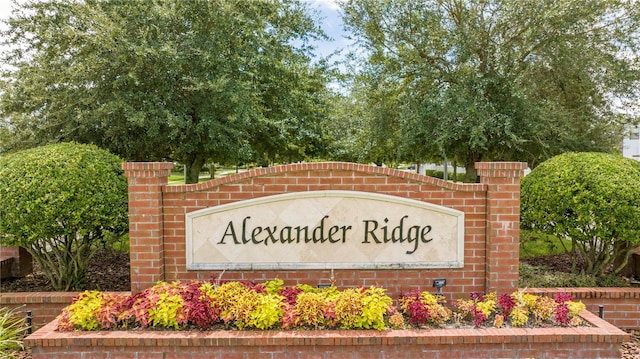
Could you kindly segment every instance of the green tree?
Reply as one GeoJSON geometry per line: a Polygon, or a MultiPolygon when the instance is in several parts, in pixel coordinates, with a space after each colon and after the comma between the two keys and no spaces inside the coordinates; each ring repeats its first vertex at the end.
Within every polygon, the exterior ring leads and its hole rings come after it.
{"type": "Polygon", "coordinates": [[[397,144],[405,158],[447,158],[465,164],[469,181],[476,179],[475,162],[490,160],[514,160],[527,161],[534,166],[545,159],[568,150],[613,151],[618,147],[626,118],[615,113],[611,98],[628,99],[638,92],[638,36],[640,3],[622,0],[541,0],[537,1],[481,0],[344,0],[342,4],[346,23],[365,50],[364,72],[369,73],[370,98],[375,99],[379,93],[379,84],[394,87],[384,91],[397,93],[393,100],[392,113],[372,114],[373,121],[397,121],[401,129],[401,139],[397,144]]]}
{"type": "Polygon", "coordinates": [[[391,101],[388,96],[393,96],[382,88],[375,99],[366,96],[363,88],[356,87],[351,89],[351,93],[347,95],[338,93],[332,95],[328,118],[324,123],[323,130],[328,146],[327,151],[331,158],[338,160],[364,163],[369,162],[378,163],[394,163],[397,159],[397,152],[395,146],[399,129],[393,126],[393,122],[384,117],[384,113],[390,110],[391,101]],[[374,113],[379,114],[379,117],[373,117],[374,113]],[[380,121],[375,121],[376,119],[385,119],[380,121]]]}
{"type": "Polygon", "coordinates": [[[574,272],[578,263],[584,263],[584,274],[602,275],[609,273],[618,273],[625,267],[634,248],[640,244],[640,168],[640,162],[617,155],[601,153],[566,153],[554,157],[542,163],[521,181],[521,223],[524,228],[537,230],[572,242],[572,255],[574,272]],[[623,260],[616,264],[618,258],[623,260]]]}
{"type": "Polygon", "coordinates": [[[187,182],[196,183],[201,167],[211,160],[235,157],[249,145],[252,153],[273,155],[289,145],[303,147],[317,138],[318,116],[313,116],[323,98],[317,94],[326,90],[323,68],[310,63],[308,39],[324,36],[309,14],[305,3],[299,0],[197,0],[123,1],[119,0],[66,2],[45,0],[25,3],[8,20],[8,30],[3,34],[9,49],[2,58],[9,66],[4,69],[0,107],[0,118],[6,118],[5,130],[10,132],[12,140],[5,151],[70,140],[97,145],[130,160],[175,160],[187,164],[187,182]]]}
{"type": "Polygon", "coordinates": [[[359,78],[356,83],[358,87],[355,89],[358,94],[367,125],[367,129],[361,133],[367,136],[358,141],[363,144],[365,160],[381,165],[383,162],[391,166],[399,160],[399,150],[398,146],[401,138],[401,126],[395,114],[395,107],[399,96],[398,89],[393,80],[379,77],[374,74],[364,74],[364,79],[359,78]],[[364,82],[367,86],[363,86],[364,82]]]}
{"type": "Polygon", "coordinates": [[[94,146],[69,143],[61,143],[17,152],[0,157],[0,244],[7,246],[17,245],[25,247],[43,271],[56,290],[82,289],[88,263],[107,233],[120,235],[128,231],[127,181],[121,168],[122,159],[94,146]]]}
{"type": "Polygon", "coordinates": [[[352,162],[365,162],[365,147],[358,141],[366,136],[365,132],[370,128],[363,124],[362,107],[359,102],[355,101],[353,96],[347,96],[336,92],[330,102],[328,113],[328,118],[323,123],[323,134],[326,140],[328,156],[334,160],[352,162]]]}

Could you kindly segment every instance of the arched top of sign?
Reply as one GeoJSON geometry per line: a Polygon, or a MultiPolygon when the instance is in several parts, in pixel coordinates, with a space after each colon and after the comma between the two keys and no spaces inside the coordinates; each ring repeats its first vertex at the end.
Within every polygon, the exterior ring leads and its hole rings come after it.
{"type": "Polygon", "coordinates": [[[458,268],[464,265],[464,213],[454,209],[411,199],[375,193],[351,191],[309,191],[268,196],[199,210],[186,214],[187,269],[192,270],[308,269],[331,269],[436,268],[458,268]]]}
{"type": "Polygon", "coordinates": [[[285,174],[299,173],[308,177],[324,176],[333,171],[344,171],[388,178],[397,178],[408,182],[425,184],[444,189],[459,192],[486,191],[486,185],[482,183],[457,183],[408,171],[378,166],[345,162],[312,162],[308,163],[295,163],[263,168],[255,168],[245,172],[231,174],[195,184],[175,184],[168,186],[163,186],[162,191],[178,193],[183,192],[195,192],[208,190],[229,184],[240,183],[259,177],[279,176],[285,174]]]}
{"type": "Polygon", "coordinates": [[[226,211],[239,208],[250,207],[266,203],[275,203],[281,201],[289,201],[293,200],[300,201],[313,198],[356,198],[369,200],[384,203],[384,202],[427,209],[432,211],[439,212],[454,216],[463,216],[464,212],[447,207],[440,206],[426,202],[395,196],[369,192],[330,190],[314,191],[290,193],[268,196],[207,208],[187,213],[187,217],[195,218],[213,213],[226,211]]]}

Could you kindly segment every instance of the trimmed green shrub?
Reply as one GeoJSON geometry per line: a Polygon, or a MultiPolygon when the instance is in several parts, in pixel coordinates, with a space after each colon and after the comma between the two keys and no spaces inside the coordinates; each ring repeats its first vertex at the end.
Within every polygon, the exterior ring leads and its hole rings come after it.
{"type": "Polygon", "coordinates": [[[617,274],[625,267],[633,249],[640,241],[640,163],[617,155],[598,153],[567,153],[552,158],[542,163],[521,181],[521,226],[526,229],[535,229],[562,239],[570,240],[574,272],[578,269],[578,262],[585,274],[602,276],[608,273],[617,274]]]}
{"type": "Polygon", "coordinates": [[[563,240],[551,235],[535,230],[520,229],[520,258],[533,258],[543,256],[561,254],[570,252],[571,246],[571,241],[565,239],[563,240]]]}
{"type": "Polygon", "coordinates": [[[26,248],[51,282],[55,289],[61,291],[83,289],[88,262],[108,233],[118,236],[128,231],[127,181],[121,168],[122,161],[116,156],[94,146],[71,143],[63,143],[26,150],[0,157],[0,244],[7,246],[18,245],[26,248]]]}

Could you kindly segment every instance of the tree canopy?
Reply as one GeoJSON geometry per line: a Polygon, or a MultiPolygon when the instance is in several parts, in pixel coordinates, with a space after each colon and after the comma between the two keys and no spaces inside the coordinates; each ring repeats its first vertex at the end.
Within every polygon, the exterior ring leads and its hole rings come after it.
{"type": "Polygon", "coordinates": [[[640,2],[620,0],[550,0],[528,1],[491,0],[345,0],[340,2],[344,10],[346,23],[365,51],[361,72],[357,81],[366,89],[368,101],[379,105],[368,107],[366,117],[372,129],[383,131],[378,137],[396,138],[397,155],[405,160],[457,160],[465,164],[469,181],[475,178],[474,162],[485,160],[525,160],[533,166],[554,155],[568,151],[615,151],[619,145],[627,118],[614,110],[613,99],[636,99],[640,70],[638,63],[640,16],[640,2]],[[386,102],[376,101],[382,93],[386,102]],[[391,134],[388,129],[396,129],[398,135],[391,134]]]}
{"type": "Polygon", "coordinates": [[[4,35],[8,49],[1,59],[10,66],[3,70],[0,133],[4,142],[1,150],[7,152],[51,142],[72,141],[96,144],[129,160],[174,160],[187,164],[189,182],[196,182],[201,167],[211,159],[229,163],[243,157],[265,157],[273,159],[281,154],[297,161],[321,147],[320,122],[325,91],[325,67],[311,63],[308,40],[325,36],[311,17],[304,2],[297,0],[245,0],[73,1],[42,0],[26,2],[13,12],[4,35]]]}

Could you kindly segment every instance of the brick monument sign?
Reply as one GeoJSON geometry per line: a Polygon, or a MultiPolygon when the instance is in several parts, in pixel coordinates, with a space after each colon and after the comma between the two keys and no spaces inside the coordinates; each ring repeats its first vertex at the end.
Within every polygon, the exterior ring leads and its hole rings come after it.
{"type": "Polygon", "coordinates": [[[220,278],[224,280],[262,281],[280,277],[286,285],[335,283],[338,287],[381,285],[392,298],[414,289],[431,287],[434,278],[447,279],[445,293],[453,298],[466,297],[472,292],[510,292],[518,288],[520,181],[527,164],[503,162],[476,164],[481,183],[469,184],[454,183],[405,171],[351,163],[306,163],[256,169],[197,184],[167,185],[173,163],[123,163],[129,183],[129,206],[132,291],[140,291],[160,281],[220,278]]]}

